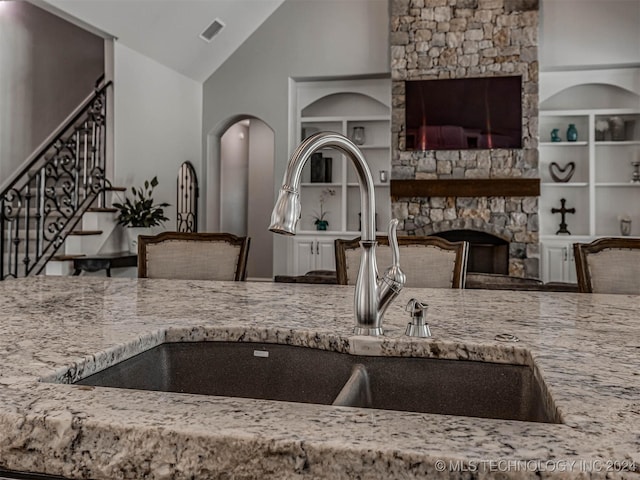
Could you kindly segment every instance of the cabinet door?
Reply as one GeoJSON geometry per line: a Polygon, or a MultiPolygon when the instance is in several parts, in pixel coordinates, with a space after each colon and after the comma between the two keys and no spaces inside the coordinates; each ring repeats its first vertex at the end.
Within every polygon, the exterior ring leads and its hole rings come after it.
{"type": "Polygon", "coordinates": [[[572,244],[543,244],[543,282],[565,282],[576,283],[577,279],[572,244]]]}
{"type": "Polygon", "coordinates": [[[316,258],[319,256],[315,253],[316,239],[307,237],[308,238],[298,238],[294,239],[294,271],[291,275],[303,275],[309,271],[316,269],[316,258]]]}
{"type": "Polygon", "coordinates": [[[334,240],[324,239],[320,239],[316,241],[316,269],[321,270],[335,270],[335,257],[334,240]]]}
{"type": "Polygon", "coordinates": [[[565,278],[564,282],[577,283],[577,276],[575,262],[574,252],[572,246],[567,246],[567,260],[565,264],[565,272],[564,276],[565,278]]]}
{"type": "Polygon", "coordinates": [[[556,245],[543,245],[543,267],[544,265],[543,278],[544,282],[564,282],[564,275],[566,259],[566,246],[556,245]]]}

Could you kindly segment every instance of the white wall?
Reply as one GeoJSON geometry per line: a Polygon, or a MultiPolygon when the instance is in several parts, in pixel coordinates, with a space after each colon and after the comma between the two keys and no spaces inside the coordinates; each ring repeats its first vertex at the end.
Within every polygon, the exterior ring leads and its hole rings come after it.
{"type": "MultiPolygon", "coordinates": [[[[220,191],[216,188],[219,169],[219,144],[210,139],[221,134],[229,125],[229,119],[239,116],[257,117],[271,127],[275,136],[275,174],[274,191],[281,181],[290,152],[288,143],[289,115],[288,87],[290,78],[363,76],[389,72],[389,12],[388,0],[286,0],[274,13],[204,84],[203,138],[212,147],[206,155],[207,185],[207,225],[211,228],[218,228],[215,212],[220,191]]],[[[286,241],[279,236],[274,239],[274,274],[286,273],[286,241]]]]}
{"type": "Polygon", "coordinates": [[[201,137],[202,85],[116,42],[114,46],[114,184],[120,186],[140,186],[146,180],[158,176],[159,183],[154,192],[154,201],[171,203],[164,213],[171,219],[163,226],[167,230],[176,230],[176,210],[177,176],[182,161],[190,160],[202,184],[201,160],[202,156],[201,137]]]}
{"type": "Polygon", "coordinates": [[[541,70],[548,70],[572,67],[617,66],[636,65],[640,64],[640,0],[541,0],[541,17],[539,57],[541,70]]]}
{"type": "Polygon", "coordinates": [[[249,278],[271,279],[273,272],[273,235],[268,229],[270,217],[274,202],[274,175],[273,171],[274,163],[274,135],[272,130],[260,120],[251,119],[249,130],[249,183],[250,201],[248,205],[247,231],[251,238],[250,253],[247,266],[247,274],[249,278]]]}
{"type": "Polygon", "coordinates": [[[249,162],[249,128],[243,120],[231,126],[221,138],[221,198],[220,231],[240,236],[247,236],[247,226],[249,162]]]}

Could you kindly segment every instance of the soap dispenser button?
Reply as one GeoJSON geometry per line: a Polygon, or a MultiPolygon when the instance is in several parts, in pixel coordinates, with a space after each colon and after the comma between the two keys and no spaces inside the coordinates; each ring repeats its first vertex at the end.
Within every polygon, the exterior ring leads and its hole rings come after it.
{"type": "Polygon", "coordinates": [[[428,325],[426,322],[426,316],[428,305],[419,301],[416,299],[412,298],[408,303],[405,310],[411,313],[411,321],[407,326],[405,333],[408,336],[424,338],[432,336],[428,325]]]}

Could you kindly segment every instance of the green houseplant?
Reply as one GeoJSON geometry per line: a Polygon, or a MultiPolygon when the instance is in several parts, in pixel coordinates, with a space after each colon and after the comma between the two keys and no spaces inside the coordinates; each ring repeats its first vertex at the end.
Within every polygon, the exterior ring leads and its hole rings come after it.
{"type": "Polygon", "coordinates": [[[329,212],[324,210],[324,204],[328,197],[336,195],[335,189],[331,189],[327,188],[322,190],[319,201],[320,206],[319,213],[315,211],[313,212],[314,224],[317,230],[322,231],[327,230],[329,223],[325,216],[331,212],[329,212]]]}
{"type": "Polygon", "coordinates": [[[143,227],[147,228],[155,226],[160,226],[165,221],[169,220],[164,214],[164,208],[169,206],[168,202],[154,205],[152,196],[153,190],[158,184],[157,176],[150,181],[144,181],[144,188],[131,187],[131,191],[133,195],[133,200],[126,196],[124,203],[113,203],[113,206],[120,210],[117,220],[118,224],[127,227],[143,227]]]}
{"type": "Polygon", "coordinates": [[[112,205],[120,211],[117,218],[117,223],[127,228],[127,232],[129,236],[129,249],[133,252],[137,251],[137,241],[138,235],[143,234],[150,228],[156,226],[161,226],[165,221],[169,220],[164,214],[164,208],[170,205],[167,203],[154,204],[153,195],[153,190],[158,184],[157,175],[151,180],[144,181],[144,187],[137,188],[132,186],[131,188],[132,198],[126,197],[123,203],[114,202],[112,205]]]}

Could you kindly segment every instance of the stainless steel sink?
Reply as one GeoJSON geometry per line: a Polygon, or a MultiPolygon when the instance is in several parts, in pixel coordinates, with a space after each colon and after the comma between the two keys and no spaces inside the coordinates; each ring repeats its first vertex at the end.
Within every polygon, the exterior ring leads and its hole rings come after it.
{"type": "Polygon", "coordinates": [[[302,347],[260,343],[198,342],[194,343],[165,343],[75,383],[85,385],[262,399],[442,414],[553,423],[560,423],[558,414],[546,392],[546,388],[528,366],[467,361],[418,358],[357,356],[302,347]]]}

